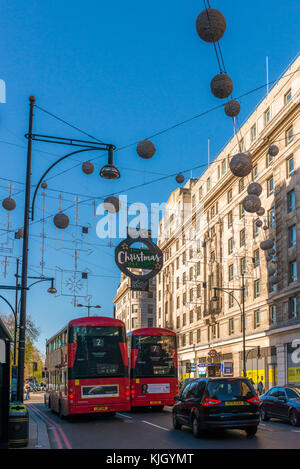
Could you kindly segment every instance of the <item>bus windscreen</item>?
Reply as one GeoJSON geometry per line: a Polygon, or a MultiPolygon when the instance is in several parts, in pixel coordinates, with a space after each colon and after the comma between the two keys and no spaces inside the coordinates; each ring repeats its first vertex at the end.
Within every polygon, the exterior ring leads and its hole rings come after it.
{"type": "Polygon", "coordinates": [[[96,326],[78,327],[72,326],[69,332],[69,343],[76,344],[76,352],[73,367],[69,369],[69,379],[80,379],[109,377],[113,378],[126,376],[126,368],[123,359],[120,344],[125,342],[125,334],[123,327],[98,327],[96,326]]]}
{"type": "Polygon", "coordinates": [[[175,336],[132,336],[132,349],[137,350],[135,365],[131,370],[133,378],[168,377],[177,377],[177,370],[175,369],[174,356],[174,352],[176,348],[176,340],[175,336]]]}

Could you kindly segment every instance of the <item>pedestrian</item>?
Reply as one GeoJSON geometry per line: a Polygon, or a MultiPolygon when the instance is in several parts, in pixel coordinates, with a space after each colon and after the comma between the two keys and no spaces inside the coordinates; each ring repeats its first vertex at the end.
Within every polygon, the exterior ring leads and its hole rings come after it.
{"type": "Polygon", "coordinates": [[[24,387],[25,389],[25,400],[31,399],[30,398],[30,386],[28,381],[27,379],[24,387]]]}
{"type": "Polygon", "coordinates": [[[261,377],[261,379],[258,384],[257,390],[258,390],[259,395],[262,395],[263,393],[263,382],[262,384],[263,377],[261,377]]]}

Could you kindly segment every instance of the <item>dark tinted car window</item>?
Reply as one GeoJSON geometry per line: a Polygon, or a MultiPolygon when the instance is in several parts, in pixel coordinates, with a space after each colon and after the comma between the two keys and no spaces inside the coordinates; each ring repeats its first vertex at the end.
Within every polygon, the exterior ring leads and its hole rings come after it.
{"type": "Polygon", "coordinates": [[[181,399],[185,399],[187,395],[188,394],[190,389],[192,385],[192,383],[190,383],[186,385],[181,395],[181,399]]]}
{"type": "Polygon", "coordinates": [[[208,391],[208,397],[219,400],[226,401],[244,398],[245,399],[250,399],[255,395],[249,384],[245,381],[235,379],[233,380],[218,380],[209,382],[207,387],[208,391]]]}
{"type": "Polygon", "coordinates": [[[205,381],[201,381],[203,382],[198,383],[196,391],[196,397],[202,398],[206,385],[206,382],[205,381]]]}
{"type": "Polygon", "coordinates": [[[197,389],[197,384],[198,384],[196,381],[195,383],[191,383],[189,387],[188,392],[186,396],[188,398],[192,397],[196,397],[197,389]]]}
{"type": "Polygon", "coordinates": [[[286,388],[286,393],[288,398],[300,398],[300,390],[296,388],[297,389],[286,388]]]}
{"type": "Polygon", "coordinates": [[[277,388],[278,390],[277,389],[276,397],[277,397],[281,396],[286,397],[285,391],[284,388],[277,388]]]}
{"type": "Polygon", "coordinates": [[[276,397],[274,396],[276,396],[278,391],[278,387],[274,387],[276,388],[273,388],[269,391],[268,396],[276,397]]]}

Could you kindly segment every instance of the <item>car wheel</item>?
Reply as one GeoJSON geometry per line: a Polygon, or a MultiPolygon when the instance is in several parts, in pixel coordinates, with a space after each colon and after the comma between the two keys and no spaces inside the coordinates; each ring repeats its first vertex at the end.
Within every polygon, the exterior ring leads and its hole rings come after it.
{"type": "Polygon", "coordinates": [[[257,426],[252,426],[254,427],[250,427],[246,428],[247,437],[248,436],[254,436],[257,432],[257,426]]]}
{"type": "Polygon", "coordinates": [[[299,424],[299,419],[297,414],[295,410],[296,409],[291,409],[289,416],[290,423],[294,426],[299,426],[300,422],[299,424]]]}
{"type": "Polygon", "coordinates": [[[198,417],[194,416],[192,422],[192,430],[193,436],[197,438],[199,437],[201,432],[200,432],[198,419],[196,418],[198,417]]]}
{"type": "Polygon", "coordinates": [[[260,416],[262,421],[268,421],[269,419],[269,418],[264,407],[261,407],[260,410],[260,416]]]}
{"type": "Polygon", "coordinates": [[[178,423],[177,418],[175,412],[173,412],[173,426],[175,430],[180,430],[182,425],[178,423]]]}

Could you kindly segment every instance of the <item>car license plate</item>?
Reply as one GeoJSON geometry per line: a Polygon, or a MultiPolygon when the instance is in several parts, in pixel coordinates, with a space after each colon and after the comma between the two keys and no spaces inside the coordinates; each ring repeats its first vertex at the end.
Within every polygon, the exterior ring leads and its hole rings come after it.
{"type": "Polygon", "coordinates": [[[161,401],[150,401],[150,405],[161,404],[161,401]]]}
{"type": "Polygon", "coordinates": [[[94,411],[104,411],[108,410],[108,407],[106,406],[104,407],[94,407],[94,411]]]}
{"type": "Polygon", "coordinates": [[[240,405],[244,405],[244,401],[227,401],[226,400],[225,405],[232,406],[240,405]]]}

